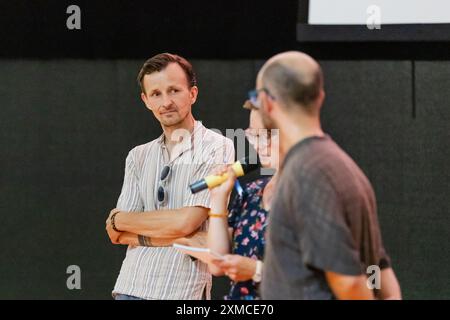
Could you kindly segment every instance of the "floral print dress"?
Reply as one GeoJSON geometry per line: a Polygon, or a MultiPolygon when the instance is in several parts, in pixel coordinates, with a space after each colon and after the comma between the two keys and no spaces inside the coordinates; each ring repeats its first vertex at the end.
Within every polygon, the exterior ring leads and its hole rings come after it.
{"type": "MultiPolygon", "coordinates": [[[[268,212],[263,207],[262,197],[264,188],[272,177],[265,177],[249,183],[245,186],[244,191],[240,196],[238,193],[230,206],[228,221],[229,227],[233,228],[232,239],[232,253],[240,255],[254,259],[263,260],[265,241],[264,235],[267,225],[268,212]]],[[[231,282],[231,288],[229,294],[224,298],[227,300],[249,300],[258,299],[257,284],[252,280],[241,282],[231,282]]]]}

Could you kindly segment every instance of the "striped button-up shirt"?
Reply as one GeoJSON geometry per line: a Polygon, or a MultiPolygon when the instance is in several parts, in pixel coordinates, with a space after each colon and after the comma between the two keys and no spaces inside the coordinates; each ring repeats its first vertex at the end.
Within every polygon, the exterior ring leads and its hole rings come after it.
{"type": "MultiPolygon", "coordinates": [[[[234,159],[234,149],[232,141],[217,133],[204,127],[200,122],[196,120],[193,133],[181,134],[185,138],[171,151],[170,158],[164,143],[164,135],[146,144],[138,146],[131,150],[126,159],[124,183],[117,204],[117,208],[123,211],[152,211],[160,209],[175,209],[191,206],[200,206],[209,208],[209,192],[205,191],[194,194],[189,190],[189,185],[207,175],[215,166],[225,163],[231,163],[234,159]],[[157,192],[161,185],[166,191],[166,200],[162,203],[158,201],[157,192]],[[170,167],[169,175],[164,181],[160,181],[161,172],[166,165],[170,167]]],[[[112,294],[124,294],[146,299],[195,299],[210,298],[211,282],[211,276],[208,271],[207,265],[199,261],[194,261],[188,256],[171,247],[133,247],[129,246],[112,294]]],[[[207,221],[202,226],[202,231],[207,229],[207,221]]]]}

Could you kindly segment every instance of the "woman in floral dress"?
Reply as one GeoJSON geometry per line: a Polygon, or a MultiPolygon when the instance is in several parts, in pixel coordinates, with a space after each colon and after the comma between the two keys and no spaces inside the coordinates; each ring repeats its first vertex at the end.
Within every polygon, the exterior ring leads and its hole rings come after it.
{"type": "MultiPolygon", "coordinates": [[[[211,190],[211,206],[208,236],[208,247],[213,251],[225,255],[224,260],[218,260],[208,266],[211,272],[215,276],[227,275],[232,281],[230,291],[224,299],[241,300],[249,300],[258,299],[258,286],[262,275],[265,240],[264,234],[266,230],[271,200],[276,179],[276,175],[263,177],[246,185],[237,195],[229,206],[229,213],[227,213],[228,200],[236,180],[236,176],[229,166],[224,166],[213,172],[213,174],[222,174],[226,172],[229,174],[229,179],[221,185],[211,190]]],[[[278,169],[278,155],[273,155],[273,150],[278,153],[278,137],[269,131],[264,129],[259,112],[252,106],[250,116],[250,127],[246,131],[246,137],[258,153],[262,166],[266,168],[278,169]]]]}

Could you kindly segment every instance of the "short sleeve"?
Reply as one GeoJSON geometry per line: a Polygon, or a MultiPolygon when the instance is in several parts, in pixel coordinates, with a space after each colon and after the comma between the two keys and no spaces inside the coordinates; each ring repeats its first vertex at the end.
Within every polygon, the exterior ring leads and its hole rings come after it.
{"type": "Polygon", "coordinates": [[[329,271],[347,275],[359,275],[363,273],[359,253],[354,243],[350,229],[346,223],[342,205],[336,192],[325,176],[318,174],[310,174],[302,177],[297,183],[296,189],[301,191],[294,199],[293,203],[296,214],[296,219],[299,226],[299,239],[303,262],[310,267],[325,271],[329,271]]]}
{"type": "Polygon", "coordinates": [[[128,155],[126,159],[125,166],[125,171],[123,183],[120,195],[118,199],[116,207],[121,210],[130,212],[133,211],[143,211],[144,207],[142,199],[140,195],[139,188],[139,180],[132,151],[128,155]]]}

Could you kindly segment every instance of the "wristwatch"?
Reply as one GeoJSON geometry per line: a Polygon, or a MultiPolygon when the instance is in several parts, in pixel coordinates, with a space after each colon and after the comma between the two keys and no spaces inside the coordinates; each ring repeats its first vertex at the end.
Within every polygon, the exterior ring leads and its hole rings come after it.
{"type": "Polygon", "coordinates": [[[257,260],[256,263],[256,270],[252,278],[252,280],[256,283],[257,283],[261,282],[262,276],[263,262],[259,260],[257,260]]]}

